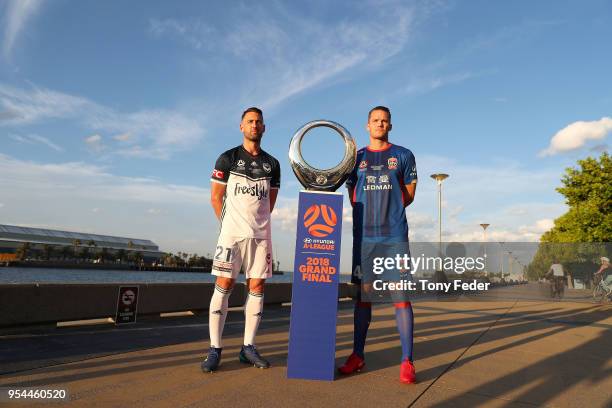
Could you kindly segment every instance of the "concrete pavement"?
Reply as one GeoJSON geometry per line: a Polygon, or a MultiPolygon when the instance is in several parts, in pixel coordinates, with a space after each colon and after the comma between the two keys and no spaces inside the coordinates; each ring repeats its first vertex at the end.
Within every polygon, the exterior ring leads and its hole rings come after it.
{"type": "MultiPolygon", "coordinates": [[[[366,348],[366,370],[358,374],[326,382],[286,379],[289,307],[268,308],[257,339],[260,352],[272,362],[272,369],[260,370],[239,363],[237,357],[242,338],[242,312],[236,311],[230,315],[226,331],[222,367],[217,373],[205,375],[199,369],[207,344],[200,339],[207,338],[206,316],[139,323],[129,328],[100,327],[6,331],[0,333],[0,353],[2,357],[0,387],[33,386],[43,388],[65,388],[72,398],[58,406],[83,407],[308,407],[319,406],[378,407],[517,406],[601,407],[612,406],[612,306],[580,302],[588,297],[585,291],[568,293],[569,301],[531,300],[539,289],[536,284],[505,288],[487,301],[473,301],[469,298],[415,302],[415,362],[418,384],[409,386],[398,383],[400,350],[393,308],[386,305],[376,306],[366,348]]],[[[352,345],[352,302],[341,302],[339,307],[336,364],[340,364],[350,354],[352,345]]]]}

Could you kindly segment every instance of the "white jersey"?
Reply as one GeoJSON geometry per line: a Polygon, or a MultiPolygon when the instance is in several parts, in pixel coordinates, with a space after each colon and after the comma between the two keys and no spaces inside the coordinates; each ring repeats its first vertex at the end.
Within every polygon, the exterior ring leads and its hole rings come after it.
{"type": "Polygon", "coordinates": [[[553,276],[564,276],[563,266],[560,264],[552,264],[550,268],[550,269],[552,272],[553,276]]]}
{"type": "Polygon", "coordinates": [[[270,239],[271,235],[270,212],[270,190],[280,188],[280,164],[275,158],[262,150],[257,156],[252,156],[240,145],[221,154],[217,160],[212,174],[211,181],[217,183],[226,184],[226,189],[221,218],[221,229],[219,235],[224,237],[270,239]]]}

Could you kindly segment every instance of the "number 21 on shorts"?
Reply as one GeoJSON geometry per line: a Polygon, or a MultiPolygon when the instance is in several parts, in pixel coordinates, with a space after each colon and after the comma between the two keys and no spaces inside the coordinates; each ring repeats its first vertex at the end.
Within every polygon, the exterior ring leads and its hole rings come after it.
{"type": "Polygon", "coordinates": [[[224,248],[223,246],[219,245],[216,248],[215,256],[214,259],[219,261],[226,262],[231,262],[233,257],[233,252],[232,247],[228,247],[224,248]]]}

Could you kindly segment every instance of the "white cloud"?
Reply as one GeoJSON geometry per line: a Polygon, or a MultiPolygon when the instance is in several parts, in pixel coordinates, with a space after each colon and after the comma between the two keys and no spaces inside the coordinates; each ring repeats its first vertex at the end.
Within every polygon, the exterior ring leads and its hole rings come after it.
{"type": "Polygon", "coordinates": [[[60,152],[65,150],[63,148],[50,141],[49,139],[42,136],[36,135],[30,135],[30,138],[55,150],[60,152]]]}
{"type": "Polygon", "coordinates": [[[16,141],[21,143],[25,143],[32,144],[32,141],[20,135],[14,134],[9,134],[9,137],[16,141]]]}
{"type": "Polygon", "coordinates": [[[296,228],[298,207],[298,201],[295,199],[290,199],[279,197],[272,214],[272,222],[274,227],[279,227],[282,231],[295,232],[296,228]]]}
{"type": "Polygon", "coordinates": [[[170,184],[151,178],[128,177],[114,174],[104,167],[75,162],[45,164],[32,161],[21,160],[0,154],[0,191],[11,191],[11,195],[3,195],[2,219],[4,223],[15,225],[45,226],[56,229],[152,239],[164,250],[197,252],[202,254],[213,250],[216,236],[210,233],[218,228],[209,203],[210,190],[198,186],[170,184]],[[164,217],[151,216],[148,209],[160,209],[164,217]]]}
{"type": "Polygon", "coordinates": [[[121,134],[120,134],[113,136],[113,139],[121,142],[125,142],[129,141],[132,137],[129,133],[123,133],[121,134]]]}
{"type": "MultiPolygon", "coordinates": [[[[498,225],[493,225],[487,229],[487,242],[538,242],[542,234],[550,229],[554,224],[553,219],[544,218],[535,220],[533,223],[525,224],[516,224],[512,225],[508,220],[498,220],[502,223],[498,225]]],[[[453,225],[453,231],[443,231],[445,241],[466,242],[483,242],[483,237],[482,228],[476,225],[462,224],[464,225],[453,225]]]]}
{"type": "Polygon", "coordinates": [[[554,220],[547,218],[545,219],[540,219],[536,221],[534,225],[523,225],[518,228],[518,232],[525,234],[535,234],[538,239],[540,235],[549,230],[554,226],[554,220]]]}
{"type": "Polygon", "coordinates": [[[528,214],[529,213],[529,209],[521,206],[522,207],[513,207],[509,208],[506,210],[506,214],[512,216],[524,216],[528,214]]]}
{"type": "MultiPolygon", "coordinates": [[[[279,228],[283,231],[294,233],[295,235],[297,222],[298,204],[298,200],[293,198],[279,197],[272,215],[273,226],[279,228]]],[[[343,231],[349,231],[352,227],[352,207],[346,202],[342,212],[342,223],[343,231]]]]}
{"type": "Polygon", "coordinates": [[[410,208],[407,212],[407,218],[411,229],[420,230],[426,229],[430,229],[437,225],[437,220],[433,216],[414,211],[410,208]]]}
{"type": "Polygon", "coordinates": [[[457,73],[439,76],[421,77],[417,77],[411,80],[403,89],[403,93],[411,95],[424,94],[449,85],[463,82],[478,76],[480,75],[469,72],[464,73],[457,73]]]}
{"type": "Polygon", "coordinates": [[[294,12],[287,6],[277,3],[258,6],[228,8],[227,13],[232,16],[233,25],[216,27],[198,19],[174,20],[150,20],[149,32],[158,37],[167,36],[180,38],[208,57],[215,58],[222,54],[235,61],[234,66],[248,65],[248,72],[242,104],[250,102],[255,95],[264,108],[274,107],[291,97],[334,80],[345,80],[350,69],[365,71],[381,66],[398,53],[408,44],[417,21],[417,16],[426,14],[425,7],[409,7],[400,3],[384,6],[370,7],[366,17],[322,22],[294,12]],[[242,23],[247,18],[250,24],[242,23]]]}
{"type": "Polygon", "coordinates": [[[36,196],[41,197],[66,197],[72,199],[91,199],[107,201],[142,203],[168,203],[172,204],[181,203],[188,203],[202,205],[208,205],[209,193],[208,189],[198,187],[162,183],[155,179],[119,176],[107,172],[103,167],[77,162],[44,164],[16,159],[0,154],[0,172],[3,176],[0,180],[0,188],[6,191],[14,191],[13,197],[23,198],[36,196]]]}
{"type": "Polygon", "coordinates": [[[42,1],[40,0],[8,0],[4,6],[5,10],[3,21],[4,31],[4,38],[2,46],[4,57],[8,58],[20,34],[23,30],[28,20],[32,18],[40,8],[42,1]]]}
{"type": "Polygon", "coordinates": [[[97,134],[95,134],[85,138],[85,143],[87,144],[88,148],[94,152],[99,152],[104,151],[105,147],[102,141],[102,137],[97,134]]]}
{"type": "Polygon", "coordinates": [[[28,144],[41,144],[59,152],[65,151],[64,149],[56,144],[52,142],[47,138],[37,135],[27,135],[9,134],[9,137],[18,142],[28,144]]]}
{"type": "MultiPolygon", "coordinates": [[[[539,219],[534,224],[508,225],[505,220],[499,220],[505,224],[491,227],[487,229],[487,242],[538,242],[542,234],[550,229],[553,224],[553,220],[549,219],[539,219]]],[[[448,226],[443,228],[443,241],[448,242],[483,242],[483,229],[476,224],[456,223],[451,223],[448,226]]],[[[437,231],[437,227],[434,231],[420,231],[419,240],[435,242],[438,240],[437,231]]]]}
{"type": "Polygon", "coordinates": [[[4,207],[4,204],[2,203],[0,203],[0,209],[4,207]]]}
{"type": "Polygon", "coordinates": [[[100,110],[101,108],[86,99],[46,89],[33,86],[28,90],[13,87],[4,84],[0,84],[0,106],[7,112],[11,112],[10,116],[0,120],[0,125],[16,125],[31,124],[43,120],[76,117],[84,113],[100,110]]]}
{"type": "Polygon", "coordinates": [[[149,20],[149,32],[155,36],[159,37],[165,35],[172,35],[181,37],[191,46],[197,50],[203,48],[206,44],[206,37],[215,31],[213,28],[207,25],[200,20],[196,19],[192,19],[187,21],[180,21],[173,19],[166,19],[162,20],[154,19],[149,20]]]}
{"type": "Polygon", "coordinates": [[[352,214],[352,207],[350,206],[346,206],[348,207],[343,207],[343,217],[342,215],[343,223],[343,229],[347,227],[347,226],[351,227],[353,219],[352,214]]]}
{"type": "Polygon", "coordinates": [[[556,133],[552,138],[548,147],[540,152],[540,156],[548,156],[571,151],[581,148],[590,140],[604,140],[608,133],[612,132],[612,117],[604,117],[599,120],[593,121],[577,121],[570,124],[556,133]]]}
{"type": "Polygon", "coordinates": [[[168,158],[172,152],[186,150],[196,145],[202,138],[204,131],[199,121],[181,113],[163,110],[147,110],[124,115],[113,115],[99,120],[94,126],[107,131],[118,132],[128,130],[130,136],[124,140],[116,139],[122,141],[130,141],[141,143],[137,148],[118,148],[118,153],[128,156],[162,158],[168,158]],[[150,143],[142,147],[148,140],[150,143]]]}
{"type": "Polygon", "coordinates": [[[464,163],[449,158],[427,155],[418,156],[420,178],[415,201],[409,208],[408,217],[411,239],[419,241],[438,241],[438,208],[436,183],[425,175],[443,171],[450,173],[450,177],[443,182],[443,241],[479,241],[483,239],[482,229],[479,224],[485,222],[492,224],[487,231],[488,239],[500,241],[537,241],[548,225],[542,220],[559,217],[567,208],[562,202],[562,197],[554,191],[563,170],[558,168],[534,168],[516,161],[483,159],[464,163]]]}
{"type": "MultiPolygon", "coordinates": [[[[10,116],[0,120],[0,125],[13,127],[43,122],[53,119],[73,119],[85,127],[97,131],[100,138],[100,133],[108,133],[116,135],[109,140],[118,142],[116,146],[105,146],[119,154],[126,156],[166,159],[176,152],[188,150],[200,142],[204,134],[200,115],[192,115],[178,111],[159,109],[142,110],[129,113],[122,113],[98,104],[87,99],[33,86],[29,89],[22,89],[0,84],[0,106],[7,112],[11,112],[10,116]]],[[[101,142],[91,138],[88,144],[94,152],[98,152],[104,148],[101,142]]]]}

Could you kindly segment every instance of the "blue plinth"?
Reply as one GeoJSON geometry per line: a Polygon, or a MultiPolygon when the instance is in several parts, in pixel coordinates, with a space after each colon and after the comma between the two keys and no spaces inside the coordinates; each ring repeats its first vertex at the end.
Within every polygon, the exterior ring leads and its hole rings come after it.
{"type": "Polygon", "coordinates": [[[301,191],[299,200],[292,298],[287,378],[295,378],[333,381],[335,372],[335,348],[338,290],[341,240],[343,195],[339,193],[329,193],[301,191]]]}

